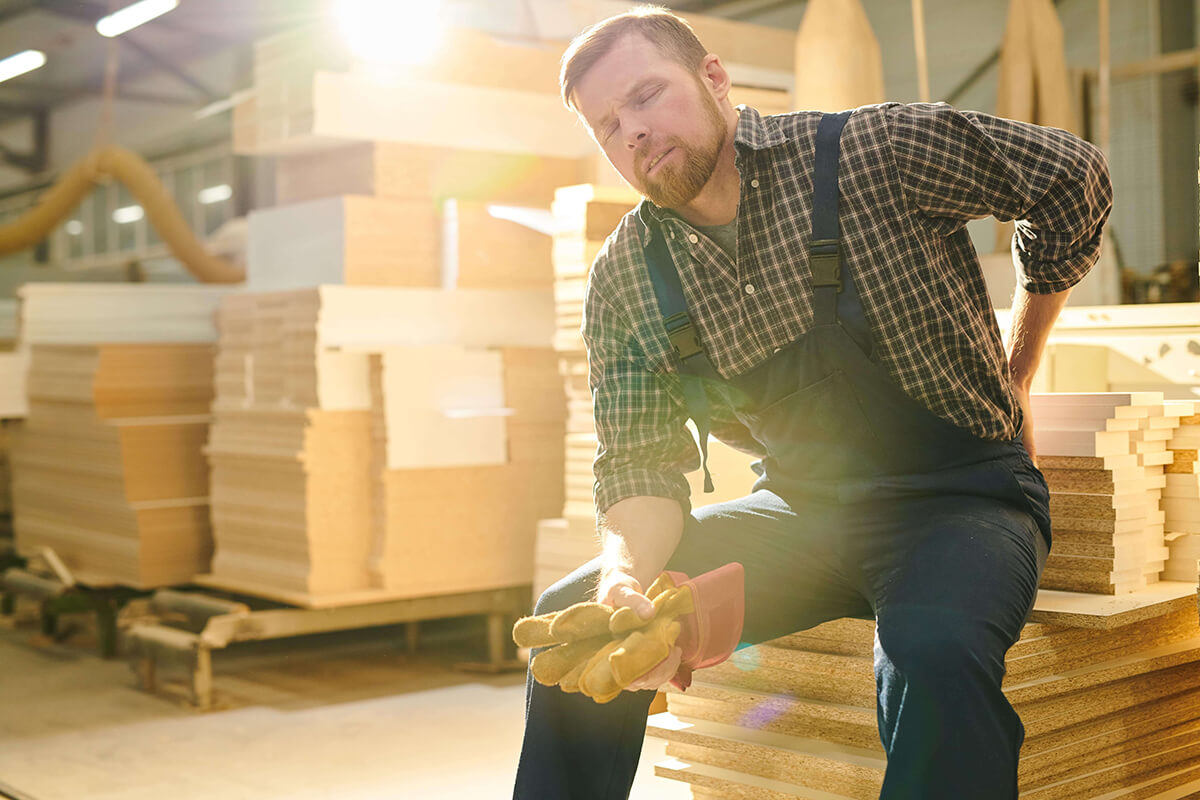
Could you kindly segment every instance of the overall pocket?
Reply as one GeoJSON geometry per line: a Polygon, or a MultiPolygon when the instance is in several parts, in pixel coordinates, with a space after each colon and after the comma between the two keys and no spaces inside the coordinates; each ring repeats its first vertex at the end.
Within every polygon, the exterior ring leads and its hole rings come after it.
{"type": "Polygon", "coordinates": [[[862,410],[853,386],[841,371],[835,371],[815,382],[798,389],[753,412],[742,412],[739,416],[755,438],[767,449],[769,456],[764,463],[767,479],[772,482],[811,479],[829,479],[874,474],[876,470],[878,440],[862,410]]]}

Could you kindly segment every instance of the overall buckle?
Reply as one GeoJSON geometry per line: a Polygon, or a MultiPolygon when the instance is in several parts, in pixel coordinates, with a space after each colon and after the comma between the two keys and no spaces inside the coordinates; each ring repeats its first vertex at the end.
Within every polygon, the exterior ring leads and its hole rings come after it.
{"type": "Polygon", "coordinates": [[[842,287],[841,274],[841,266],[840,243],[838,239],[812,240],[809,248],[810,268],[814,288],[836,287],[840,291],[842,287]]]}
{"type": "Polygon", "coordinates": [[[675,314],[665,319],[664,324],[671,344],[681,359],[685,360],[695,355],[704,352],[688,312],[684,311],[675,314]]]}

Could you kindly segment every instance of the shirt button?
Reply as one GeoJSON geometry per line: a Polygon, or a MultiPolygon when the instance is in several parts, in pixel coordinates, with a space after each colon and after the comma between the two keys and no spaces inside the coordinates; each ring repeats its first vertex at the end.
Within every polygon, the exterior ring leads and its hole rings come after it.
{"type": "Polygon", "coordinates": [[[695,234],[690,234],[688,237],[689,242],[693,244],[698,244],[698,236],[695,234]]]}
{"type": "Polygon", "coordinates": [[[745,285],[745,292],[748,294],[754,294],[756,290],[754,286],[749,283],[745,285]]]}
{"type": "Polygon", "coordinates": [[[758,188],[759,186],[759,180],[757,179],[752,179],[750,182],[751,187],[754,188],[758,188]]]}

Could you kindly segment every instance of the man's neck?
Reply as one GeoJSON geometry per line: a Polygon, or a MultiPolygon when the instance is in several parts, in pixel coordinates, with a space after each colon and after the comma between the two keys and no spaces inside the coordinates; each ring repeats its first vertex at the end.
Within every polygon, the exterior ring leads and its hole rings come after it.
{"type": "Polygon", "coordinates": [[[673,210],[692,225],[708,226],[723,225],[732,221],[736,216],[740,198],[740,178],[735,161],[736,152],[734,142],[737,120],[735,113],[712,176],[692,202],[673,210]]]}

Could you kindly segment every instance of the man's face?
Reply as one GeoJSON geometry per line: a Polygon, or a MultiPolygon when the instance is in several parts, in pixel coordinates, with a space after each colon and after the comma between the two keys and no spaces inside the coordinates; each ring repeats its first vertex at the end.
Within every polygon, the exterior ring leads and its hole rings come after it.
{"type": "Polygon", "coordinates": [[[591,67],[577,85],[574,97],[577,108],[610,162],[627,182],[657,205],[664,208],[678,208],[692,201],[710,179],[727,136],[727,125],[713,96],[697,75],[661,54],[654,45],[638,34],[627,35],[591,67]]]}

